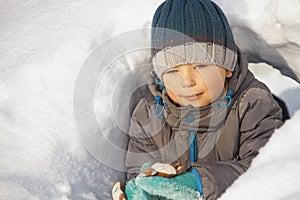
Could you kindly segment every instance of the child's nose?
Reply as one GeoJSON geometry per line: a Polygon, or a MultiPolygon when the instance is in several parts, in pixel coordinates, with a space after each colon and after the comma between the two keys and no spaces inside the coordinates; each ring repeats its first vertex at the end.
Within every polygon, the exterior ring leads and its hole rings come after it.
{"type": "Polygon", "coordinates": [[[191,70],[185,70],[185,72],[183,74],[183,78],[184,80],[182,86],[185,87],[192,87],[196,85],[197,83],[195,79],[195,77],[193,73],[195,73],[191,70]]]}

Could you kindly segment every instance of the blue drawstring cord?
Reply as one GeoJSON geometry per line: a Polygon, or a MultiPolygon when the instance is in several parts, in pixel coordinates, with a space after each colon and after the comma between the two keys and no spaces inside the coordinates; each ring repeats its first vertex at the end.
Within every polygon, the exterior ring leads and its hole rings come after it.
{"type": "Polygon", "coordinates": [[[163,82],[156,76],[154,79],[155,84],[159,87],[159,90],[164,91],[165,91],[165,87],[163,82]]]}
{"type": "Polygon", "coordinates": [[[224,97],[223,101],[227,102],[227,104],[225,105],[219,103],[218,105],[217,103],[218,108],[227,108],[231,105],[232,101],[232,97],[234,93],[233,91],[229,89],[227,92],[226,96],[224,97]]]}
{"type": "Polygon", "coordinates": [[[158,85],[162,83],[156,75],[154,79],[155,83],[156,84],[158,85]]]}
{"type": "Polygon", "coordinates": [[[192,168],[191,171],[194,175],[195,177],[198,190],[198,191],[200,194],[201,197],[203,194],[203,190],[202,183],[199,172],[194,168],[192,168]]]}
{"type": "Polygon", "coordinates": [[[156,104],[155,111],[154,115],[156,118],[161,116],[163,113],[166,106],[167,108],[167,103],[164,103],[163,105],[162,101],[162,97],[157,95],[157,96],[154,97],[156,104]],[[158,113],[157,114],[158,110],[158,107],[161,106],[162,106],[162,108],[160,112],[158,113]]]}
{"type": "Polygon", "coordinates": [[[197,132],[191,131],[190,134],[189,139],[190,137],[190,162],[197,162],[198,152],[197,136],[197,132]]]}
{"type": "MultiPolygon", "coordinates": [[[[162,97],[158,95],[154,97],[156,104],[154,116],[157,118],[161,116],[163,113],[166,106],[167,108],[167,103],[164,103],[163,105],[162,98],[162,97]],[[158,114],[158,110],[159,106],[162,106],[162,108],[160,112],[158,114]]],[[[163,82],[156,76],[155,75],[154,81],[157,86],[158,86],[160,91],[163,92],[166,90],[163,82]]]]}

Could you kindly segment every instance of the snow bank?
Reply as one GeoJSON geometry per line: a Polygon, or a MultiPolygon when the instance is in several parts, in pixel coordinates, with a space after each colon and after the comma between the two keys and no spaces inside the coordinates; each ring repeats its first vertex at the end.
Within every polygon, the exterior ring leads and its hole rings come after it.
{"type": "MultiPolygon", "coordinates": [[[[75,1],[65,0],[43,1],[33,0],[21,2],[16,0],[2,0],[0,10],[0,64],[1,68],[0,77],[0,193],[0,199],[109,199],[112,182],[116,180],[124,180],[124,173],[100,162],[84,147],[77,132],[74,120],[73,99],[75,84],[83,62],[96,46],[113,35],[141,27],[148,26],[153,12],[149,7],[155,7],[155,1],[147,3],[135,0],[128,4],[122,0],[108,1],[75,1]]],[[[103,146],[99,146],[99,152],[108,152],[103,146]]],[[[124,155],[116,155],[116,157],[124,158],[124,155]]],[[[121,145],[127,141],[119,141],[121,145]]]]}
{"type": "Polygon", "coordinates": [[[236,200],[241,199],[246,200],[250,200],[254,199],[259,200],[272,200],[278,199],[300,200],[300,185],[299,181],[300,177],[300,160],[299,155],[300,151],[299,146],[300,142],[299,131],[300,111],[295,113],[292,119],[287,121],[281,128],[276,131],[266,146],[260,151],[260,155],[254,159],[253,163],[249,170],[236,181],[219,200],[236,200]]]}
{"type": "Polygon", "coordinates": [[[299,14],[300,5],[299,1],[295,0],[288,1],[266,0],[242,0],[238,1],[232,0],[228,0],[224,1],[220,0],[214,0],[224,11],[228,17],[233,30],[236,41],[240,47],[248,56],[249,62],[265,62],[278,69],[284,74],[289,76],[296,80],[300,81],[300,69],[299,65],[300,61],[299,57],[300,49],[300,35],[298,34],[300,30],[300,12],[299,14]]]}
{"type": "MultiPolygon", "coordinates": [[[[74,95],[86,58],[92,55],[97,46],[113,36],[139,28],[148,27],[154,11],[162,0],[148,1],[133,0],[129,2],[120,0],[108,1],[59,0],[47,1],[30,0],[25,2],[14,0],[2,0],[0,10],[0,116],[0,199],[110,199],[111,183],[116,180],[124,180],[124,151],[118,151],[126,148],[126,130],[128,126],[128,97],[124,92],[131,91],[141,84],[138,79],[130,85],[124,84],[135,78],[141,78],[142,71],[138,71],[136,65],[141,64],[144,53],[132,54],[123,57],[115,63],[118,68],[107,68],[105,87],[96,87],[94,99],[84,99],[90,91],[82,87],[80,91],[83,98],[74,95]],[[107,125],[106,129],[99,132],[96,126],[89,126],[90,116],[87,111],[99,111],[94,120],[99,125],[107,125]],[[83,135],[78,127],[82,128],[91,135],[83,135]],[[87,121],[77,120],[78,115],[87,121]],[[112,111],[111,102],[117,106],[112,111]],[[125,99],[126,106],[122,107],[119,101],[123,104],[125,99]],[[124,86],[119,91],[117,86],[124,86]],[[119,148],[112,148],[111,143],[119,148]],[[108,92],[101,96],[102,91],[108,92]],[[119,116],[112,115],[119,112],[119,116]],[[109,87],[113,90],[110,94],[109,87]]],[[[223,2],[217,1],[226,12],[233,27],[237,41],[252,61],[259,62],[264,61],[275,66],[293,78],[299,77],[299,46],[299,23],[296,0],[285,2],[268,0],[262,1],[230,1],[223,2]],[[284,12],[286,8],[290,12],[284,12]]],[[[274,150],[276,143],[288,156],[283,163],[291,163],[290,174],[278,174],[283,180],[285,175],[294,183],[295,177],[290,177],[299,164],[293,157],[295,151],[275,137],[270,145],[266,147],[253,166],[226,194],[231,199],[241,199],[236,196],[242,191],[254,189],[254,178],[267,162],[277,168],[282,165],[275,158],[282,158],[280,152],[274,150]],[[266,156],[273,153],[274,156],[266,156]]],[[[277,138],[284,138],[286,143],[296,144],[297,138],[294,126],[299,120],[299,103],[294,99],[300,99],[298,84],[294,82],[292,86],[282,76],[263,73],[262,78],[270,80],[270,85],[279,85],[272,90],[287,101],[290,112],[294,115],[287,125],[278,131],[277,138]]],[[[273,173],[262,173],[260,181],[272,177],[273,173]]],[[[260,192],[273,193],[277,188],[266,188],[260,192]]],[[[286,197],[295,193],[292,189],[283,191],[286,197]]],[[[95,60],[92,64],[103,70],[99,62],[95,60]]],[[[281,199],[267,196],[263,199],[281,199]]]]}

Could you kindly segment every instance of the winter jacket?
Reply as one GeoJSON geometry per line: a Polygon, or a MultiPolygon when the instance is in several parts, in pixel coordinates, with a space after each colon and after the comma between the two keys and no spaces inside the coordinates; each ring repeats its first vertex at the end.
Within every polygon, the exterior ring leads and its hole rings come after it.
{"type": "Polygon", "coordinates": [[[141,99],[133,112],[129,134],[128,152],[126,158],[126,165],[128,168],[127,178],[129,180],[138,174],[141,166],[145,163],[166,162],[173,162],[178,161],[184,165],[186,170],[192,167],[196,169],[200,175],[205,199],[212,200],[216,199],[243,173],[248,169],[253,159],[258,153],[260,148],[265,145],[276,128],[282,124],[282,112],[280,107],[273,98],[271,93],[265,85],[256,79],[248,69],[248,65],[247,61],[243,55],[239,53],[238,63],[233,74],[228,83],[228,88],[234,92],[230,106],[219,106],[227,104],[222,96],[215,102],[207,106],[199,108],[194,108],[191,106],[179,106],[172,102],[166,94],[160,90],[154,83],[148,85],[154,96],[161,96],[163,100],[159,105],[153,100],[141,99]]]}

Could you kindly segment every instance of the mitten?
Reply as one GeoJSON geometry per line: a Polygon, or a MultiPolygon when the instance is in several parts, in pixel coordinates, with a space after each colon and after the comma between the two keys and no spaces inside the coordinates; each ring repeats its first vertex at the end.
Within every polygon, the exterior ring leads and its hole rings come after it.
{"type": "Polygon", "coordinates": [[[159,164],[155,164],[151,166],[151,167],[147,169],[143,169],[141,173],[136,177],[135,182],[136,185],[152,197],[164,197],[168,199],[175,199],[196,200],[201,199],[202,191],[202,187],[200,177],[197,171],[193,169],[187,172],[181,173],[182,171],[181,167],[177,170],[180,165],[176,164],[174,165],[175,171],[169,166],[165,166],[161,163],[159,164]],[[153,175],[149,175],[148,171],[154,171],[153,175]],[[158,176],[156,175],[163,174],[163,176],[158,176]],[[174,172],[180,172],[178,175],[174,172]],[[166,177],[165,174],[169,174],[166,177]],[[173,177],[171,178],[165,178],[167,177],[173,177]]]}
{"type": "Polygon", "coordinates": [[[156,197],[153,197],[136,185],[135,181],[137,180],[135,178],[129,181],[128,181],[125,187],[125,192],[128,200],[157,200],[160,198],[156,197]]]}
{"type": "Polygon", "coordinates": [[[112,193],[112,199],[115,200],[149,200],[151,199],[156,200],[156,199],[158,200],[158,197],[156,197],[152,198],[148,193],[144,191],[135,184],[135,179],[131,179],[125,186],[121,183],[120,182],[116,182],[113,186],[112,193]],[[125,194],[126,192],[126,196],[125,194]]]}
{"type": "MultiPolygon", "coordinates": [[[[137,180],[135,178],[127,182],[125,189],[126,197],[127,195],[128,200],[159,200],[159,197],[153,197],[146,192],[144,191],[136,185],[135,181],[137,180]]],[[[152,165],[150,163],[146,163],[141,167],[141,171],[150,169],[152,165]]]]}
{"type": "MultiPolygon", "coordinates": [[[[147,163],[141,167],[141,171],[140,175],[143,176],[156,176],[169,177],[173,177],[179,174],[184,170],[183,166],[178,163],[173,164],[161,163],[155,163],[154,165],[147,163]]],[[[121,190],[124,191],[126,195],[128,200],[163,200],[167,198],[165,198],[151,195],[136,185],[136,178],[135,178],[127,182],[125,187],[125,191],[121,190]]],[[[119,200],[118,197],[122,200],[123,196],[119,195],[114,195],[117,197],[113,200],[119,200]]],[[[119,191],[118,194],[122,194],[119,191]]]]}

